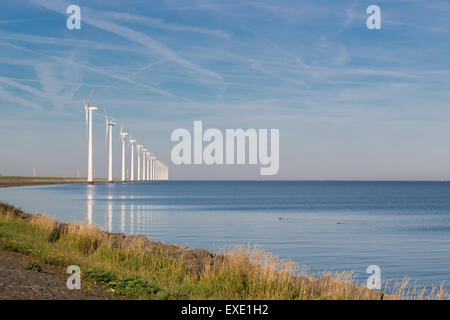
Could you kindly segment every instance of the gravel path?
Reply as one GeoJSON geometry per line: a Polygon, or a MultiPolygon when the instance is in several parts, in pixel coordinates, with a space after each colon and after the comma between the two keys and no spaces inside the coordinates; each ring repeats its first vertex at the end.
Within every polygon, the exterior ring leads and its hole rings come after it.
{"type": "Polygon", "coordinates": [[[42,268],[41,272],[29,271],[26,269],[30,262],[36,262],[32,258],[0,249],[0,300],[56,300],[76,299],[81,300],[90,299],[94,300],[103,299],[120,299],[121,297],[105,291],[105,289],[99,286],[90,284],[83,281],[81,290],[69,290],[66,286],[66,281],[69,276],[63,268],[44,264],[37,262],[42,268]]]}

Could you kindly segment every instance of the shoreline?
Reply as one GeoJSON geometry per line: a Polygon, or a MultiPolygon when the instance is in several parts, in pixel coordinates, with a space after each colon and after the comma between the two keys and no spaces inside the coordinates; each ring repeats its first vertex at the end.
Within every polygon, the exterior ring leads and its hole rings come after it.
{"type": "MultiPolygon", "coordinates": [[[[48,185],[69,184],[88,184],[87,178],[48,177],[38,177],[6,176],[0,176],[0,188],[14,187],[27,186],[48,185]]],[[[108,181],[103,178],[98,178],[94,180],[94,183],[107,183],[108,181]]],[[[115,182],[122,182],[117,180],[112,181],[115,182]]]]}
{"type": "Polygon", "coordinates": [[[74,181],[28,181],[26,182],[0,182],[0,188],[16,187],[27,186],[48,185],[69,184],[81,184],[86,183],[88,182],[74,181]]]}
{"type": "MultiPolygon", "coordinates": [[[[0,176],[0,188],[16,187],[27,186],[50,185],[71,184],[89,184],[86,178],[76,178],[54,177],[38,177],[6,176],[0,176]]],[[[137,181],[139,180],[131,181],[128,180],[124,182],[120,179],[113,179],[112,183],[130,183],[151,182],[149,181],[137,181]]],[[[94,184],[105,184],[110,182],[106,179],[102,178],[94,178],[94,184]]]]}
{"type": "Polygon", "coordinates": [[[75,264],[80,267],[87,280],[98,282],[111,291],[130,299],[179,299],[266,300],[398,300],[402,297],[415,297],[412,299],[449,299],[448,293],[437,288],[436,292],[426,293],[419,287],[403,282],[388,295],[379,290],[370,290],[363,285],[355,283],[352,272],[332,273],[316,278],[299,269],[297,264],[288,260],[282,260],[275,256],[256,248],[237,247],[222,253],[213,253],[205,249],[195,249],[149,240],[145,235],[129,236],[122,233],[110,233],[85,223],[66,223],[38,214],[31,214],[4,203],[0,203],[0,248],[27,256],[33,256],[37,261],[62,267],[75,264]]]}
{"type": "Polygon", "coordinates": [[[121,233],[110,233],[84,223],[77,224],[60,222],[54,219],[38,214],[31,214],[4,203],[0,203],[0,247],[6,250],[32,256],[39,261],[64,267],[77,264],[90,281],[96,281],[115,292],[128,298],[151,299],[209,299],[232,300],[287,300],[331,299],[344,300],[367,299],[374,300],[399,298],[368,289],[351,282],[348,274],[338,274],[326,276],[317,279],[305,274],[297,274],[299,270],[293,262],[282,260],[268,253],[252,248],[237,247],[227,252],[216,254],[204,249],[192,249],[174,244],[166,244],[150,240],[144,236],[127,236],[121,233]]]}
{"type": "MultiPolygon", "coordinates": [[[[88,184],[87,178],[73,178],[43,177],[24,177],[20,176],[16,177],[4,176],[0,176],[0,188],[28,186],[49,185],[72,184],[88,184]]],[[[413,183],[419,182],[440,183],[450,182],[450,181],[434,180],[266,180],[269,182],[338,182],[377,182],[382,183],[386,182],[413,183]]],[[[210,182],[234,182],[238,181],[243,182],[261,182],[261,180],[172,180],[175,181],[187,181],[210,182]]],[[[108,181],[104,178],[96,178],[93,183],[108,183],[108,181]]],[[[112,183],[131,183],[131,181],[124,182],[120,179],[114,179],[112,183]]],[[[141,181],[135,181],[132,183],[139,182],[141,181]]]]}

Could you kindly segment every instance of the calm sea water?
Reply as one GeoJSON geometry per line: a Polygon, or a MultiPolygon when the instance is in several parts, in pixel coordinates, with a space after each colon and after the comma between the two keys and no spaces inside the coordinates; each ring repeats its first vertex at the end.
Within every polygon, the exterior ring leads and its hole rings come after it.
{"type": "Polygon", "coordinates": [[[40,186],[0,189],[0,200],[16,205],[28,212],[46,214],[67,222],[84,220],[95,224],[108,231],[125,233],[130,235],[145,234],[149,239],[216,251],[235,245],[257,245],[283,258],[290,258],[308,267],[312,274],[329,270],[353,270],[360,274],[358,280],[362,282],[367,278],[366,268],[373,264],[380,266],[382,278],[398,280],[406,276],[415,279],[428,286],[446,280],[446,289],[450,290],[450,183],[442,182],[222,182],[199,182],[165,181],[156,183],[76,185],[40,186]]]}

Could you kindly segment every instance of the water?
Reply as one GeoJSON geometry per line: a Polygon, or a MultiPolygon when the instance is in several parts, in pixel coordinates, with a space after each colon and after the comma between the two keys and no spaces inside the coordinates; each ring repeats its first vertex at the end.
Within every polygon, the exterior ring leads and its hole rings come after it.
{"type": "Polygon", "coordinates": [[[416,279],[427,286],[446,280],[446,290],[450,288],[450,183],[438,182],[205,182],[164,181],[164,182],[133,184],[98,184],[91,186],[81,184],[11,188],[0,188],[0,201],[8,202],[32,213],[44,213],[66,222],[83,220],[96,224],[106,231],[123,232],[129,235],[144,234],[150,239],[216,251],[235,245],[257,245],[283,258],[290,258],[308,267],[313,274],[327,270],[353,270],[361,275],[357,278],[361,283],[367,279],[366,268],[374,264],[380,266],[383,279],[401,280],[405,276],[416,279]]]}

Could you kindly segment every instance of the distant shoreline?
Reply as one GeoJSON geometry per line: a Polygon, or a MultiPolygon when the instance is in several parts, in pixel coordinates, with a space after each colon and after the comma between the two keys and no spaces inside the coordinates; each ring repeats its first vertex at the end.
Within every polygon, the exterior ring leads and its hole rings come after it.
{"type": "MultiPolygon", "coordinates": [[[[46,185],[69,184],[87,184],[87,178],[54,177],[37,177],[15,176],[0,176],[0,188],[12,187],[46,185]]],[[[439,182],[441,183],[450,182],[449,180],[173,180],[171,181],[188,182],[226,182],[289,182],[338,182],[347,183],[345,182],[378,183],[392,182],[403,183],[435,183],[439,182]]],[[[96,183],[105,183],[108,181],[104,178],[97,178],[93,180],[96,183]]],[[[123,182],[119,179],[114,179],[114,182],[123,182]]]]}
{"type": "Polygon", "coordinates": [[[80,184],[85,183],[87,182],[77,181],[27,181],[25,182],[0,182],[0,188],[15,187],[25,186],[46,185],[67,184],[80,184]]]}
{"type": "MultiPolygon", "coordinates": [[[[87,183],[87,179],[83,178],[47,177],[32,177],[10,176],[0,176],[0,188],[11,187],[28,186],[45,185],[68,184],[83,184],[87,183]]],[[[106,179],[100,178],[95,180],[95,182],[100,183],[106,183],[106,179]]]]}

